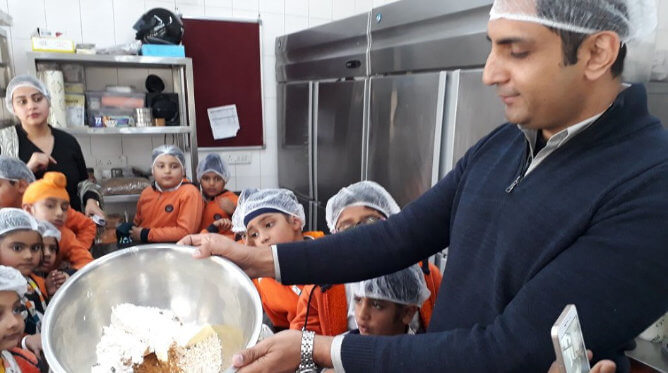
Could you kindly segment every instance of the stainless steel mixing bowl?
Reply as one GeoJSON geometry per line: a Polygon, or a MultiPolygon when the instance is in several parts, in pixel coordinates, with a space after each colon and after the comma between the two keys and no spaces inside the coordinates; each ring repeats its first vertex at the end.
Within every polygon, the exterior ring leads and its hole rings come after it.
{"type": "Polygon", "coordinates": [[[96,346],[100,340],[104,326],[109,325],[112,306],[123,303],[172,309],[182,321],[216,325],[221,324],[240,331],[243,341],[239,347],[253,346],[259,337],[262,319],[261,301],[255,288],[248,276],[230,261],[217,257],[195,260],[191,255],[193,248],[171,244],[152,244],[133,247],[114,252],[96,260],[80,270],[59,289],[47,308],[42,329],[43,347],[48,362],[53,372],[89,372],[96,361],[96,346]]]}

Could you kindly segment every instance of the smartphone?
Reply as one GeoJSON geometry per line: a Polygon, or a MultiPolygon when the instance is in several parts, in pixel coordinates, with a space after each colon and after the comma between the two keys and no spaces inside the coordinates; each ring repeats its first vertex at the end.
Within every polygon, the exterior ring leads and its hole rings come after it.
{"type": "Polygon", "coordinates": [[[575,305],[569,304],[565,308],[551,329],[551,335],[555,351],[557,364],[561,373],[585,373],[590,371],[590,367],[586,352],[583,335],[581,329],[575,305]]]}

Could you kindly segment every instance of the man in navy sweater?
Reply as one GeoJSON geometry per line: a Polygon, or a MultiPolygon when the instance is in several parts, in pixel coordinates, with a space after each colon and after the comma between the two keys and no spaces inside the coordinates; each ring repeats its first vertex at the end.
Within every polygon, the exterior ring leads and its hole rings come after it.
{"type": "Polygon", "coordinates": [[[234,357],[235,366],[243,366],[242,372],[287,372],[314,360],[319,366],[334,367],[337,372],[394,372],[417,371],[474,372],[497,371],[546,372],[554,358],[549,329],[566,304],[576,304],[586,342],[597,359],[612,358],[622,372],[629,369],[623,348],[668,309],[668,134],[658,120],[647,112],[645,87],[639,85],[625,86],[621,81],[626,42],[639,35],[642,27],[652,28],[652,19],[634,18],[652,13],[636,9],[644,1],[604,0],[496,0],[487,29],[492,48],[485,67],[483,83],[496,86],[509,121],[478,142],[436,186],[388,220],[318,240],[250,249],[215,235],[188,236],[180,243],[198,246],[197,256],[222,255],[239,264],[250,276],[275,277],[285,283],[345,283],[394,272],[449,246],[448,263],[428,333],[414,336],[378,337],[351,335],[334,337],[312,336],[309,332],[287,331],[266,340],[234,357]]]}

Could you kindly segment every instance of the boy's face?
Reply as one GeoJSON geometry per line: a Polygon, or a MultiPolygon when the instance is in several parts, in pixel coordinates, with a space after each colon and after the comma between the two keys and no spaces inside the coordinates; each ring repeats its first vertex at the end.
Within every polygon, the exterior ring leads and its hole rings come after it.
{"type": "Polygon", "coordinates": [[[43,247],[42,258],[40,263],[36,270],[40,271],[45,272],[52,270],[56,261],[58,250],[58,240],[54,237],[47,237],[43,239],[43,247]]]}
{"type": "Polygon", "coordinates": [[[221,176],[213,172],[206,172],[202,177],[200,181],[201,186],[204,194],[209,197],[213,197],[219,194],[224,190],[226,184],[221,176]]]}
{"type": "Polygon", "coordinates": [[[301,221],[297,218],[293,216],[280,213],[265,213],[256,217],[247,224],[246,243],[249,246],[264,246],[297,241],[302,239],[301,228],[301,221]]]}
{"type": "Polygon", "coordinates": [[[349,206],[342,210],[336,223],[335,231],[334,233],[341,232],[360,225],[370,224],[385,219],[384,215],[375,209],[364,206],[349,206]]]}
{"type": "Polygon", "coordinates": [[[12,98],[12,103],[15,114],[23,125],[34,126],[42,125],[47,120],[49,113],[49,103],[47,99],[40,91],[33,87],[27,86],[15,88],[12,98]]]}
{"type": "Polygon", "coordinates": [[[9,207],[17,208],[21,208],[21,200],[26,188],[28,183],[23,180],[14,180],[0,179],[0,208],[9,207]]]}
{"type": "Polygon", "coordinates": [[[18,346],[23,334],[25,325],[24,318],[27,313],[25,307],[21,303],[17,293],[13,291],[0,291],[0,350],[8,350],[18,346]]]}
{"type": "Polygon", "coordinates": [[[6,234],[0,242],[0,264],[15,268],[25,276],[30,275],[35,268],[39,265],[42,257],[42,240],[41,236],[38,232],[29,230],[20,230],[6,234]]]}
{"type": "Polygon", "coordinates": [[[24,205],[24,209],[32,214],[36,218],[40,220],[45,220],[53,224],[58,228],[62,228],[66,221],[67,215],[67,211],[70,205],[68,201],[63,199],[50,197],[31,204],[24,205]]]}
{"type": "Polygon", "coordinates": [[[407,306],[388,301],[364,297],[354,296],[355,314],[355,319],[361,335],[384,335],[389,336],[393,335],[404,334],[414,315],[417,310],[416,306],[407,306]]]}
{"type": "Polygon", "coordinates": [[[182,180],[184,176],[184,171],[182,165],[176,157],[169,155],[160,155],[157,159],[153,166],[152,172],[156,182],[162,189],[169,189],[178,185],[182,180]]]}

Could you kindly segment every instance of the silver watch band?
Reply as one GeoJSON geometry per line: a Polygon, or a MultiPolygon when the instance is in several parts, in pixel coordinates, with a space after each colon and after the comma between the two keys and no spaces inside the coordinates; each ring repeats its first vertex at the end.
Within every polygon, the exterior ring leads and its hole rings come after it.
{"type": "Polygon", "coordinates": [[[311,371],[316,371],[317,367],[313,359],[313,352],[314,344],[315,332],[306,330],[302,331],[300,361],[298,372],[311,371]]]}

